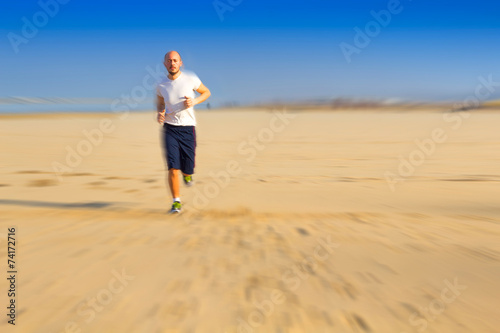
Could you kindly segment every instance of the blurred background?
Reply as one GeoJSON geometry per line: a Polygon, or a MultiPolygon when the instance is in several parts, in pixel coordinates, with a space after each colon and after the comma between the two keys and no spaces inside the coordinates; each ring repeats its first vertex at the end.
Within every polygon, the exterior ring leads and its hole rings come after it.
{"type": "MultiPolygon", "coordinates": [[[[85,1],[28,0],[20,2],[3,2],[0,13],[0,57],[0,112],[53,111],[105,111],[114,99],[122,99],[135,86],[140,85],[149,68],[163,70],[161,64],[164,53],[173,49],[178,50],[183,57],[185,68],[195,71],[213,93],[210,102],[212,107],[251,105],[267,103],[329,103],[335,99],[382,101],[387,103],[453,101],[464,99],[477,83],[477,76],[500,75],[498,63],[500,22],[498,18],[500,5],[495,1],[468,2],[419,0],[383,1],[267,1],[255,0],[175,1],[155,0],[116,2],[85,1]]],[[[152,109],[153,89],[147,89],[147,96],[138,93],[130,108],[138,110],[152,109]]]]}

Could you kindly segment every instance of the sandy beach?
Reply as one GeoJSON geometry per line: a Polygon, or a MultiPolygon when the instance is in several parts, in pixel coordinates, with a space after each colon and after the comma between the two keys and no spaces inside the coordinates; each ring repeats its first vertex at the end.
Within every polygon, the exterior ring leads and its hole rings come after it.
{"type": "Polygon", "coordinates": [[[391,332],[487,333],[499,332],[498,301],[500,297],[500,142],[498,134],[500,112],[386,112],[378,110],[324,112],[306,111],[218,110],[198,112],[198,146],[193,188],[180,187],[185,211],[178,216],[167,215],[171,199],[165,185],[165,165],[160,143],[160,129],[153,112],[122,114],[71,114],[0,116],[2,163],[0,175],[0,257],[2,276],[0,286],[1,332],[87,332],[270,333],[391,332]],[[15,228],[15,326],[10,324],[7,239],[10,228],[15,228]]]}

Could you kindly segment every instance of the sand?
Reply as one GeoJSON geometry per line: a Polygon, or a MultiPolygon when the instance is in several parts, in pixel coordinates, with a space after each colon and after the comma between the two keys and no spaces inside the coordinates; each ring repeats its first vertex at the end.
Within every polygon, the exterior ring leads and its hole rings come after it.
{"type": "Polygon", "coordinates": [[[181,187],[184,211],[180,216],[166,215],[171,200],[165,185],[165,167],[160,144],[159,128],[152,113],[120,114],[70,114],[0,117],[2,164],[0,176],[0,256],[2,275],[0,286],[1,332],[206,332],[210,333],[271,332],[398,332],[498,332],[500,321],[497,311],[500,294],[500,167],[499,113],[385,112],[368,110],[351,112],[224,111],[198,112],[198,145],[194,188],[181,187]],[[7,228],[16,227],[16,326],[8,324],[7,228]]]}

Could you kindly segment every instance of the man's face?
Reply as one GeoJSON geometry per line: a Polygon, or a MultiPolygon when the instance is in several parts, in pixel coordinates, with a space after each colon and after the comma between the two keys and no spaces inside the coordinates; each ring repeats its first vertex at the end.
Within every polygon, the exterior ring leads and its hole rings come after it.
{"type": "Polygon", "coordinates": [[[168,72],[172,75],[174,75],[178,73],[182,64],[182,62],[179,55],[175,52],[171,52],[165,56],[164,66],[165,66],[168,72]]]}

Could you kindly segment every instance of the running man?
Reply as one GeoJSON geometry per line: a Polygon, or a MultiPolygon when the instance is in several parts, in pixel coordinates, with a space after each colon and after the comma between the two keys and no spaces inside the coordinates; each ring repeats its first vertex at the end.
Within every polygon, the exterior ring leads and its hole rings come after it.
{"type": "Polygon", "coordinates": [[[164,58],[164,64],[169,74],[158,83],[157,90],[157,121],[163,125],[163,145],[166,157],[168,169],[167,179],[173,199],[173,203],[170,213],[181,213],[180,179],[181,172],[185,184],[190,187],[193,182],[192,174],[194,174],[196,141],[194,106],[206,100],[211,94],[209,90],[196,75],[189,73],[184,73],[179,70],[183,64],[180,54],[175,51],[169,51],[164,58]],[[195,98],[195,91],[201,94],[195,98]]]}

